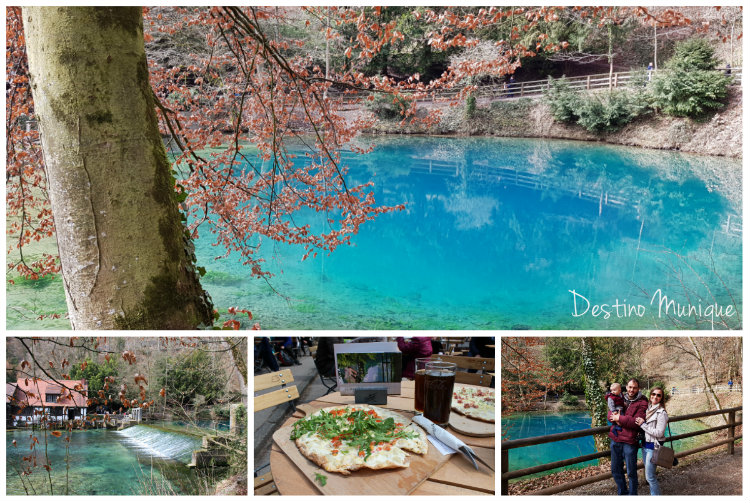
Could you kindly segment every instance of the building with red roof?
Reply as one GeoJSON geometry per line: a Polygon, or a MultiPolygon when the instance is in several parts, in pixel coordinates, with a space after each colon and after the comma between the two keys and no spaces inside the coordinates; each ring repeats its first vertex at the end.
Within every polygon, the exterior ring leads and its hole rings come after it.
{"type": "Polygon", "coordinates": [[[13,425],[38,424],[45,413],[48,417],[48,421],[53,422],[72,420],[83,420],[86,416],[88,397],[88,385],[85,379],[81,380],[65,380],[19,379],[16,383],[10,384],[6,383],[6,409],[9,419],[13,417],[13,425]]]}

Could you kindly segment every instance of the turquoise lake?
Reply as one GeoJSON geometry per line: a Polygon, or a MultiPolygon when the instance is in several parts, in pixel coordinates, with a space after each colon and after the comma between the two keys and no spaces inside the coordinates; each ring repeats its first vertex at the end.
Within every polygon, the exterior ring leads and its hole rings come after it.
{"type": "MultiPolygon", "coordinates": [[[[140,425],[120,431],[102,429],[72,431],[69,452],[69,468],[67,475],[69,494],[88,495],[190,494],[199,494],[200,483],[195,474],[185,465],[191,461],[191,451],[201,448],[201,437],[162,431],[140,425]]],[[[24,484],[29,494],[50,494],[50,483],[44,466],[49,458],[52,492],[56,495],[65,494],[66,489],[65,432],[60,439],[47,434],[47,453],[45,458],[44,431],[33,431],[41,443],[35,447],[37,465],[29,476],[19,477],[23,465],[28,465],[22,458],[30,455],[30,430],[14,430],[6,432],[6,495],[26,494],[24,484]]]]}
{"type": "MultiPolygon", "coordinates": [[[[671,328],[675,325],[651,298],[659,288],[666,300],[683,304],[732,306],[741,311],[742,253],[741,163],[737,161],[577,142],[486,138],[364,138],[377,146],[370,155],[345,155],[350,185],[374,179],[376,200],[383,205],[407,204],[406,210],[385,215],[363,226],[351,246],[301,262],[301,250],[290,246],[276,246],[265,251],[273,288],[289,298],[288,302],[262,281],[252,281],[235,259],[210,260],[218,254],[205,237],[197,245],[199,260],[209,270],[202,282],[219,306],[240,305],[249,308],[264,329],[574,329],[671,328]],[[630,308],[609,308],[611,315],[592,316],[595,304],[618,304],[643,307],[641,317],[630,308]],[[575,316],[572,290],[591,303],[587,314],[582,297],[575,297],[579,316],[575,316]]],[[[710,323],[697,323],[689,317],[681,318],[688,328],[711,328],[710,323]]],[[[741,325],[736,311],[725,319],[733,329],[741,325]]],[[[308,215],[306,220],[322,228],[323,216],[308,215]]]]}
{"type": "MultiPolygon", "coordinates": [[[[509,440],[554,434],[591,428],[591,419],[589,413],[584,411],[522,413],[502,417],[502,439],[509,440]]],[[[580,456],[596,452],[593,437],[585,437],[513,449],[509,451],[509,467],[510,471],[580,456]]],[[[672,436],[707,428],[696,419],[669,424],[672,436]]],[[[708,442],[705,436],[697,436],[673,442],[675,451],[686,450],[708,442]]],[[[565,469],[574,469],[596,465],[598,459],[532,475],[526,478],[536,477],[565,469]]],[[[640,461],[642,455],[640,450],[638,456],[640,461]]]]}
{"type": "MultiPolygon", "coordinates": [[[[210,229],[203,229],[196,246],[199,265],[208,270],[201,281],[219,309],[237,305],[250,310],[263,329],[589,329],[740,328],[742,307],[742,161],[582,142],[498,138],[392,137],[361,137],[360,146],[376,145],[368,155],[344,154],[348,185],[374,180],[374,195],[378,205],[406,204],[406,210],[383,215],[362,226],[350,245],[302,262],[303,249],[266,241],[260,245],[267,269],[274,274],[269,283],[254,278],[235,256],[214,260],[223,251],[214,246],[210,229]]],[[[35,321],[30,312],[66,311],[61,281],[7,287],[8,328],[65,328],[66,320],[35,321]]],[[[299,214],[297,221],[324,230],[323,214],[299,214]]],[[[307,162],[303,154],[295,161],[307,162]]]]}

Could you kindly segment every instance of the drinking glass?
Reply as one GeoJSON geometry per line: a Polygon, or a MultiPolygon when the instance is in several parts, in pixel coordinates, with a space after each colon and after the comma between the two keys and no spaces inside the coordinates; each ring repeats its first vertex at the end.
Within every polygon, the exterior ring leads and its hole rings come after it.
{"type": "Polygon", "coordinates": [[[415,411],[420,412],[424,412],[424,388],[425,368],[426,364],[434,360],[428,357],[429,358],[415,358],[415,384],[414,407],[415,411]]]}
{"type": "Polygon", "coordinates": [[[455,380],[456,364],[442,361],[432,361],[425,364],[424,399],[424,416],[439,426],[444,427],[448,425],[450,414],[453,395],[453,388],[455,380]]]}

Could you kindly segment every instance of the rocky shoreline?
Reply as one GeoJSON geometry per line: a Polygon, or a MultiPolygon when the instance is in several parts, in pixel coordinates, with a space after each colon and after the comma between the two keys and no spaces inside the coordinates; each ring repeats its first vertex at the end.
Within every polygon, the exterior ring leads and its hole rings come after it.
{"type": "Polygon", "coordinates": [[[698,122],[685,118],[655,115],[637,120],[614,133],[593,134],[576,125],[563,124],[554,121],[547,105],[542,101],[521,99],[478,104],[475,112],[470,118],[466,116],[465,107],[461,105],[450,107],[446,105],[424,108],[420,115],[424,116],[433,108],[440,108],[444,111],[438,124],[427,126],[419,123],[402,125],[399,121],[378,120],[367,132],[373,134],[420,134],[446,136],[488,136],[580,140],[664,150],[674,150],[689,153],[742,159],[742,89],[737,87],[731,89],[729,103],[725,109],[704,122],[698,122]]]}

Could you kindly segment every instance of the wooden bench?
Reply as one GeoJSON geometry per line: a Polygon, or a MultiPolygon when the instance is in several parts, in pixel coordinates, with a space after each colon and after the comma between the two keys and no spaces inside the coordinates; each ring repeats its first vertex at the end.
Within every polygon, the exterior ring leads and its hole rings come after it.
{"type": "Polygon", "coordinates": [[[254,397],[254,412],[264,409],[299,398],[299,394],[296,385],[287,386],[295,380],[290,369],[285,369],[279,371],[261,375],[254,377],[254,392],[261,391],[281,385],[281,389],[277,390],[254,397]]]}
{"type": "Polygon", "coordinates": [[[277,488],[270,469],[254,478],[254,495],[280,495],[280,494],[277,488]]]}
{"type": "MultiPolygon", "coordinates": [[[[290,369],[285,369],[279,371],[260,375],[254,377],[254,392],[262,391],[279,386],[282,388],[254,397],[254,413],[286,402],[290,402],[293,410],[295,405],[292,401],[300,397],[296,385],[288,385],[294,381],[293,375],[290,369]]],[[[257,475],[254,480],[254,494],[259,495],[264,495],[279,494],[270,469],[257,475]]],[[[262,470],[269,465],[258,467],[258,471],[262,470]]]]}

